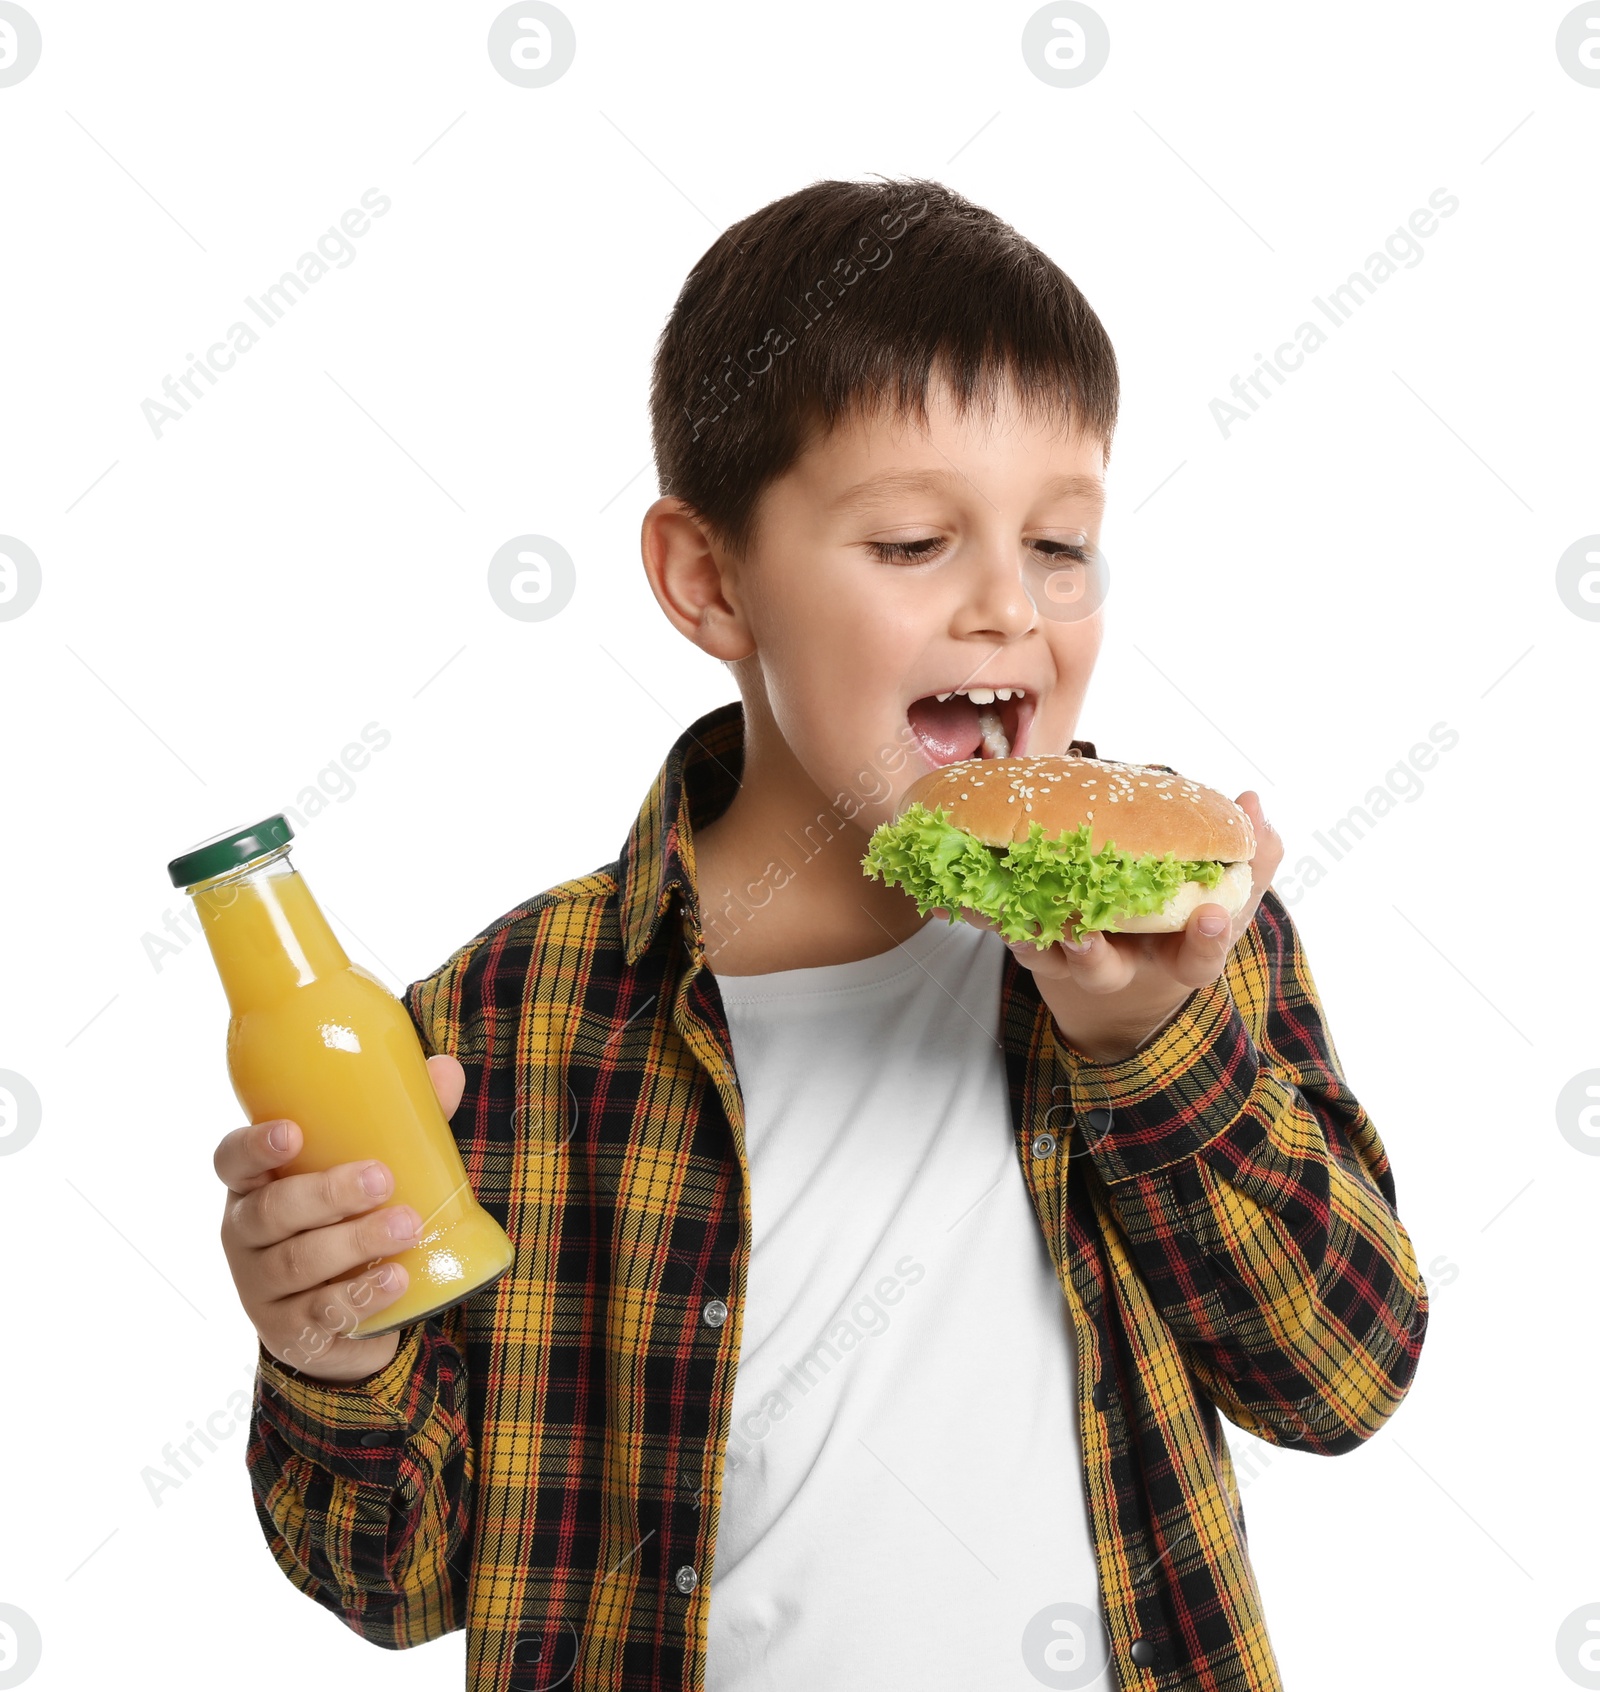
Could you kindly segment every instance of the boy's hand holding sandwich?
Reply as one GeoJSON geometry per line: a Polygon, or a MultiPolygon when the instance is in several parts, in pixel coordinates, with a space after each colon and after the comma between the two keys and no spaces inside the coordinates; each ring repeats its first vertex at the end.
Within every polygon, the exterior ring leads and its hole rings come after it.
{"type": "Polygon", "coordinates": [[[916,897],[919,911],[957,920],[937,898],[960,897],[961,920],[999,933],[1032,975],[1060,1036],[1091,1061],[1110,1063],[1128,1059],[1169,1023],[1195,991],[1220,977],[1232,946],[1249,927],[1284,852],[1253,790],[1234,802],[1161,766],[1126,765],[1073,756],[963,760],[922,777],[901,797],[899,821],[875,830],[863,866],[916,897]]]}
{"type": "MultiPolygon", "coordinates": [[[[1221,976],[1231,948],[1252,923],[1261,898],[1284,854],[1281,839],[1262,814],[1258,795],[1247,790],[1237,801],[1251,819],[1257,842],[1247,903],[1232,915],[1216,902],[1195,906],[1180,931],[1158,934],[1087,931],[1076,945],[1066,940],[1043,950],[1026,941],[1011,944],[1018,961],[1030,971],[1062,1037],[1094,1062],[1118,1062],[1132,1055],[1172,1020],[1194,991],[1221,976]]],[[[995,927],[989,919],[973,915],[980,926],[995,927]]]]}

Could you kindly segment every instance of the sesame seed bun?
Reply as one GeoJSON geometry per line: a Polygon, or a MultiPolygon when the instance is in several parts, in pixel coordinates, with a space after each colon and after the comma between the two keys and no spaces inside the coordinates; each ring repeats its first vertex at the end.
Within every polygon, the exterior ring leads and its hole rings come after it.
{"type": "Polygon", "coordinates": [[[928,772],[909,786],[899,803],[901,815],[914,800],[989,847],[1000,848],[1027,838],[1031,823],[1038,821],[1049,837],[1090,824],[1090,850],[1097,853],[1107,845],[1133,856],[1171,853],[1180,860],[1215,860],[1231,866],[1214,889],[1186,881],[1158,912],[1118,919],[1118,931],[1158,933],[1180,930],[1196,905],[1215,902],[1235,914],[1247,904],[1253,884],[1249,865],[1257,846],[1249,815],[1219,791],[1187,779],[1168,768],[1067,755],[964,759],[928,772]]]}

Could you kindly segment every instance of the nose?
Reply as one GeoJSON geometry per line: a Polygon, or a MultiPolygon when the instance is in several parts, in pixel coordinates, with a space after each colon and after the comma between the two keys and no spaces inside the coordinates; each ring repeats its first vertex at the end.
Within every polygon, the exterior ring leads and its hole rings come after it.
{"type": "Polygon", "coordinates": [[[1026,583],[1023,561],[1012,548],[986,548],[974,558],[963,605],[961,633],[983,635],[1009,641],[1029,632],[1036,625],[1038,610],[1026,583]]]}

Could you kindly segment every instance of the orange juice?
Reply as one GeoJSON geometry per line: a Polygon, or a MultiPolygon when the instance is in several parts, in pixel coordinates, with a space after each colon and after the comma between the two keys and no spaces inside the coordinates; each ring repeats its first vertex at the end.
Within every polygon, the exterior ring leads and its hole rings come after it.
{"type": "MultiPolygon", "coordinates": [[[[416,1029],[404,1005],[371,973],[350,961],[300,875],[287,862],[290,827],[281,815],[202,843],[168,865],[172,882],[190,893],[230,1004],[227,1062],[235,1094],[253,1124],[288,1117],[302,1129],[303,1148],[281,1173],[319,1172],[337,1164],[376,1157],[391,1169],[395,1187],[383,1205],[410,1204],[422,1220],[420,1243],[385,1260],[403,1264],[410,1280],[400,1299],[351,1326],[347,1297],[339,1301],[346,1316],[336,1330],[357,1338],[385,1333],[444,1310],[496,1279],[510,1264],[513,1249],[501,1226],[475,1200],[451,1129],[437,1101],[416,1029]]],[[[356,1265],[342,1280],[351,1281],[365,1269],[356,1265]]]]}

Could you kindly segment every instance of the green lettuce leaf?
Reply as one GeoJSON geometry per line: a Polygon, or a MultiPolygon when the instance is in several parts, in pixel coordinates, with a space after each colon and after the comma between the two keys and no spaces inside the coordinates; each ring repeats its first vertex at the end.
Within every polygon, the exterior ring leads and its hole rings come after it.
{"type": "Polygon", "coordinates": [[[1033,940],[1039,947],[1055,943],[1069,933],[1075,942],[1088,930],[1116,931],[1117,918],[1157,912],[1188,879],[1213,888],[1226,872],[1226,863],[1213,860],[1178,860],[1172,854],[1132,856],[1109,845],[1092,854],[1089,822],[1049,838],[1039,821],[1031,821],[1026,839],[992,849],[946,821],[943,809],[931,812],[915,801],[896,822],[878,826],[861,861],[864,874],[901,887],[916,900],[919,915],[941,906],[958,922],[960,907],[968,907],[993,921],[1006,941],[1033,940]]]}

